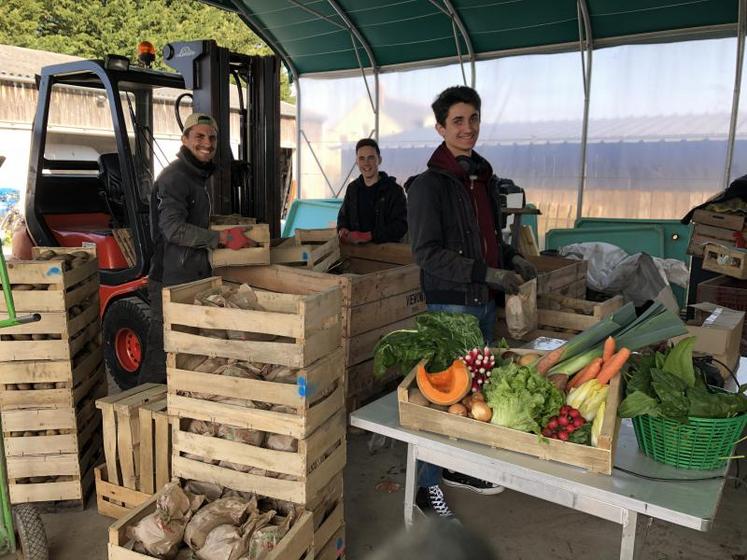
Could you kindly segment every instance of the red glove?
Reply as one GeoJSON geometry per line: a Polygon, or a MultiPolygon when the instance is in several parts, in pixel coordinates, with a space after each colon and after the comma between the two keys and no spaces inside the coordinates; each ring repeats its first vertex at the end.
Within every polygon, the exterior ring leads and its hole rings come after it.
{"type": "Polygon", "coordinates": [[[351,231],[347,237],[347,242],[354,244],[360,244],[370,242],[372,239],[372,232],[351,231]]]}
{"type": "Polygon", "coordinates": [[[338,236],[341,241],[345,243],[347,243],[350,232],[347,228],[341,228],[338,232],[338,236]]]}
{"type": "Polygon", "coordinates": [[[232,250],[238,250],[247,247],[253,247],[258,244],[244,235],[244,233],[247,229],[241,226],[237,226],[220,232],[220,239],[219,241],[221,245],[232,250]]]}

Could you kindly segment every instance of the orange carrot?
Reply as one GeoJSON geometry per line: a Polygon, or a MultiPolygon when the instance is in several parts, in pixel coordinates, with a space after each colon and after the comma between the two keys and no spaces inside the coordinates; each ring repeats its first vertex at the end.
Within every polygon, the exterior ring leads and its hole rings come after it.
{"type": "Polygon", "coordinates": [[[609,361],[615,353],[616,349],[616,345],[615,340],[611,335],[605,341],[603,349],[603,360],[605,363],[609,361]]]}
{"type": "Polygon", "coordinates": [[[608,383],[614,376],[618,374],[631,355],[631,351],[626,348],[621,348],[609,361],[605,362],[604,366],[598,375],[597,380],[603,385],[608,383]]]}
{"type": "Polygon", "coordinates": [[[541,375],[545,376],[548,370],[561,361],[564,354],[565,349],[565,345],[560,347],[545,354],[543,358],[538,362],[537,366],[537,370],[541,375]]]}
{"type": "Polygon", "coordinates": [[[573,377],[567,387],[568,389],[577,387],[590,380],[595,378],[600,372],[602,368],[603,362],[602,358],[596,358],[573,377]]]}

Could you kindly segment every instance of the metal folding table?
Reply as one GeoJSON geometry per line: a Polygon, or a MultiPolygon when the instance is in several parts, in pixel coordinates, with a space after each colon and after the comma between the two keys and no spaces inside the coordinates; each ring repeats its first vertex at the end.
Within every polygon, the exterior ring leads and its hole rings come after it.
{"type": "Polygon", "coordinates": [[[613,475],[595,474],[582,469],[517,453],[495,449],[479,444],[451,439],[431,433],[405,429],[399,423],[396,393],[392,393],[354,412],[350,421],[353,426],[407,443],[408,447],[404,509],[405,525],[412,525],[416,484],[416,460],[420,460],[498,484],[510,489],[596,516],[622,525],[620,560],[632,560],[635,556],[636,518],[641,514],[700,531],[709,531],[715,517],[725,483],[726,468],[709,472],[679,470],[655,462],[639,452],[630,421],[623,421],[620,429],[613,475]],[[655,479],[678,479],[672,482],[655,479]]]}

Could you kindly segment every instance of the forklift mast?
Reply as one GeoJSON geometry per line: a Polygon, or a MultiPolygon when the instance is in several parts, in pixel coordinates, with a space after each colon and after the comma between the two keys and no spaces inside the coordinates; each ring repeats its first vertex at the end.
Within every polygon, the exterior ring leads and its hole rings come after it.
{"type": "Polygon", "coordinates": [[[272,236],[278,237],[280,233],[280,194],[279,143],[280,126],[279,63],[277,57],[256,57],[233,53],[210,40],[168,43],[163,50],[163,60],[183,77],[186,89],[192,91],[192,111],[213,115],[219,126],[217,151],[214,159],[216,170],[211,178],[210,188],[214,214],[236,213],[257,218],[258,222],[269,223],[272,236]],[[239,103],[239,143],[236,156],[232,153],[230,131],[230,87],[237,87],[239,103]]]}

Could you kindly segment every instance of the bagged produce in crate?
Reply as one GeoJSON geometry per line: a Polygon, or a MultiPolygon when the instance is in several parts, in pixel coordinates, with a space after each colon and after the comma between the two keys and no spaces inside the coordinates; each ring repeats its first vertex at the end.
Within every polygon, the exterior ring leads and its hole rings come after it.
{"type": "Polygon", "coordinates": [[[291,511],[287,516],[283,517],[277,516],[273,518],[272,524],[256,529],[251,536],[247,555],[239,560],[260,560],[275,548],[275,547],[288,532],[295,517],[295,512],[291,511]]]}
{"type": "Polygon", "coordinates": [[[537,281],[534,279],[523,284],[519,289],[519,293],[515,295],[506,295],[505,302],[506,322],[509,333],[514,339],[520,339],[536,329],[538,320],[537,309],[537,281]]]}
{"type": "Polygon", "coordinates": [[[217,499],[199,510],[188,523],[184,532],[184,539],[188,546],[194,550],[202,549],[209,533],[215,528],[221,525],[227,524],[235,526],[243,523],[250,514],[258,512],[256,498],[249,500],[238,497],[227,497],[217,499]]]}

